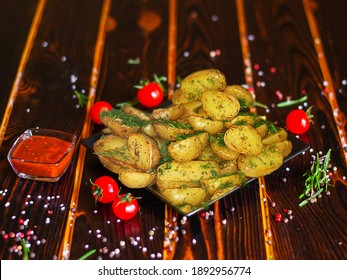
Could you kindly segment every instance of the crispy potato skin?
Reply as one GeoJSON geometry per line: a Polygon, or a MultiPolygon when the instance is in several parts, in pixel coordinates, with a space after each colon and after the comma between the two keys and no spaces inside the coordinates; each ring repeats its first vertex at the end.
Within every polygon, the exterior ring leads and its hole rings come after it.
{"type": "Polygon", "coordinates": [[[256,130],[256,129],[249,125],[233,125],[226,131],[224,137],[224,141],[226,145],[229,149],[237,151],[241,154],[252,155],[259,155],[263,149],[263,145],[261,137],[256,130]]]}
{"type": "Polygon", "coordinates": [[[204,90],[201,95],[202,109],[206,112],[207,116],[213,120],[220,121],[226,121],[234,119],[237,115],[240,109],[240,104],[238,100],[234,97],[226,94],[222,92],[214,90],[204,90]]]}
{"type": "Polygon", "coordinates": [[[181,162],[185,162],[193,160],[197,158],[203,151],[207,143],[208,139],[208,133],[199,133],[201,134],[194,135],[182,140],[171,142],[168,146],[168,151],[172,158],[177,161],[181,162]]]}
{"type": "Polygon", "coordinates": [[[181,86],[181,90],[185,96],[189,101],[199,100],[203,91],[208,89],[214,90],[223,91],[227,85],[226,83],[226,79],[223,73],[216,69],[204,69],[206,70],[197,71],[189,75],[182,80],[181,86]]]}
{"type": "Polygon", "coordinates": [[[134,189],[140,188],[144,188],[153,185],[156,181],[156,177],[155,173],[151,173],[139,172],[140,171],[125,168],[121,168],[119,171],[119,176],[118,178],[122,184],[123,184],[129,188],[136,188],[134,189]]]}
{"type": "Polygon", "coordinates": [[[144,188],[149,187],[157,192],[165,201],[186,213],[212,202],[240,186],[250,178],[265,176],[277,170],[283,163],[283,159],[292,152],[292,143],[287,139],[288,133],[282,128],[278,129],[264,117],[251,113],[249,107],[254,106],[253,94],[240,85],[227,85],[225,76],[217,69],[206,69],[189,74],[182,80],[181,87],[175,90],[172,96],[172,105],[165,108],[158,108],[149,113],[126,105],[122,111],[117,110],[103,114],[104,134],[94,145],[95,153],[104,167],[118,175],[119,182],[129,188],[144,188]]]}
{"type": "Polygon", "coordinates": [[[134,162],[136,167],[140,170],[144,171],[148,171],[155,167],[159,163],[160,159],[160,151],[156,142],[152,138],[145,134],[139,133],[134,133],[129,136],[127,142],[127,146],[130,154],[134,162]]]}
{"type": "Polygon", "coordinates": [[[284,158],[281,152],[275,147],[265,147],[261,154],[257,155],[241,155],[237,160],[238,167],[240,171],[244,173],[248,177],[259,177],[267,175],[271,173],[280,167],[283,163],[284,158]]]}

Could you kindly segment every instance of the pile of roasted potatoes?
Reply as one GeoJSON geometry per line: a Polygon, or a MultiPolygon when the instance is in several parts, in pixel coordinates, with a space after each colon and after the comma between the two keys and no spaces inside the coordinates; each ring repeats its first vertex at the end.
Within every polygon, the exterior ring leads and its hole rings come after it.
{"type": "Polygon", "coordinates": [[[262,116],[252,113],[250,109],[254,104],[254,99],[251,93],[240,85],[227,85],[225,75],[216,69],[207,69],[192,73],[182,80],[180,88],[173,93],[172,102],[168,107],[155,109],[150,114],[131,106],[101,112],[100,117],[105,126],[102,137],[94,143],[94,151],[105,168],[117,174],[120,182],[129,188],[144,188],[152,185],[165,200],[183,212],[189,212],[223,195],[240,186],[250,178],[263,176],[271,173],[280,167],[284,158],[292,151],[292,144],[287,138],[287,132],[262,116]]]}

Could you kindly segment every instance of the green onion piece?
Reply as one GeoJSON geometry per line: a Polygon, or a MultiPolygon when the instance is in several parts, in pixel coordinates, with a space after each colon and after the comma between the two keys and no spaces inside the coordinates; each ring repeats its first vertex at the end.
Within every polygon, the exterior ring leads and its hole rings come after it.
{"type": "Polygon", "coordinates": [[[23,252],[23,260],[29,260],[29,254],[30,250],[27,246],[24,239],[20,239],[20,243],[21,243],[23,250],[22,248],[23,252]]]}
{"type": "Polygon", "coordinates": [[[262,103],[255,101],[254,104],[254,106],[259,107],[264,109],[268,109],[268,106],[262,103]]]}
{"type": "Polygon", "coordinates": [[[77,260],[84,260],[88,258],[90,256],[96,252],[96,249],[92,249],[94,250],[90,250],[90,251],[86,253],[77,260]]]}
{"type": "Polygon", "coordinates": [[[298,99],[292,100],[287,100],[283,102],[278,103],[276,106],[279,108],[281,108],[297,104],[304,102],[308,99],[307,95],[304,96],[298,99]]]}

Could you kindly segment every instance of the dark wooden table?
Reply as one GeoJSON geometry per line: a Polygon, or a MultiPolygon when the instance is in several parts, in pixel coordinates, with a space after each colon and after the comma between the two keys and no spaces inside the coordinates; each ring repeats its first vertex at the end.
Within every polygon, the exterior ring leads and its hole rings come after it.
{"type": "Polygon", "coordinates": [[[2,118],[0,130],[0,259],[23,259],[20,239],[24,239],[30,246],[30,259],[76,259],[93,248],[98,251],[90,259],[336,259],[347,259],[347,147],[346,140],[347,86],[347,1],[283,0],[252,1],[172,0],[118,0],[62,1],[54,0],[8,1],[0,0],[0,114],[2,118]],[[205,216],[197,214],[186,219],[145,189],[134,190],[134,194],[141,197],[139,214],[132,220],[125,222],[116,220],[108,206],[94,204],[89,181],[103,175],[116,176],[103,168],[95,155],[81,144],[81,140],[100,131],[101,127],[90,122],[89,111],[94,102],[105,99],[113,105],[136,97],[135,86],[142,79],[151,79],[154,74],[167,77],[166,85],[170,95],[179,80],[192,72],[208,68],[217,68],[226,75],[228,84],[246,85],[254,91],[257,101],[267,105],[269,109],[257,108],[258,112],[283,125],[286,115],[298,105],[278,109],[276,104],[288,98],[295,99],[307,95],[308,99],[303,107],[313,106],[314,122],[308,132],[299,137],[312,148],[290,161],[277,171],[238,190],[212,205],[205,216]],[[15,140],[26,128],[43,127],[74,133],[78,136],[78,144],[71,165],[63,177],[56,183],[46,183],[17,178],[5,156],[15,140]],[[315,203],[299,207],[299,196],[304,188],[304,174],[310,167],[314,155],[325,155],[330,148],[332,152],[330,195],[325,194],[315,203]],[[90,98],[86,107],[79,107],[74,95],[76,89],[90,98]],[[276,222],[275,217],[278,212],[289,221],[276,222]],[[132,64],[128,60],[138,60],[140,64],[132,64]]]}

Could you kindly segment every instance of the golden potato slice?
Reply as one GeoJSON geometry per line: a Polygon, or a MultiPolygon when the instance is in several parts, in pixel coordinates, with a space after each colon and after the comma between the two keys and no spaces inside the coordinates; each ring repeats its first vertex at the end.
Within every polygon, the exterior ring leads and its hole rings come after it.
{"type": "Polygon", "coordinates": [[[265,146],[263,152],[259,155],[255,156],[249,155],[241,155],[237,160],[238,167],[240,171],[244,173],[248,177],[259,177],[267,175],[271,173],[280,167],[283,163],[283,156],[279,150],[275,147],[265,146]]]}
{"type": "Polygon", "coordinates": [[[152,112],[151,117],[154,119],[175,120],[176,120],[180,118],[184,113],[185,112],[185,108],[182,106],[178,105],[174,105],[166,108],[162,108],[154,109],[152,112]]]}
{"type": "Polygon", "coordinates": [[[161,191],[166,190],[164,189],[183,188],[196,188],[201,187],[199,181],[179,181],[167,180],[157,179],[156,182],[157,188],[161,191]]]}
{"type": "Polygon", "coordinates": [[[229,160],[231,161],[227,161],[222,164],[220,168],[220,174],[232,173],[238,171],[237,161],[235,160],[229,160]]]}
{"type": "Polygon", "coordinates": [[[127,143],[127,139],[112,134],[103,137],[99,139],[94,143],[93,148],[96,155],[100,157],[100,156],[108,158],[113,159],[114,161],[127,163],[127,165],[135,166],[134,165],[135,163],[130,154],[128,150],[127,143]]]}
{"type": "Polygon", "coordinates": [[[228,193],[229,193],[234,190],[238,186],[234,187],[236,186],[230,186],[232,187],[228,187],[217,189],[215,193],[210,197],[210,201],[213,201],[223,196],[228,193]]]}
{"type": "Polygon", "coordinates": [[[223,163],[224,161],[225,160],[221,158],[216,155],[211,148],[209,143],[207,143],[204,150],[202,152],[198,157],[197,160],[208,161],[214,161],[218,163],[223,163]]]}
{"type": "Polygon", "coordinates": [[[194,160],[196,161],[184,162],[179,162],[175,161],[163,163],[157,167],[157,179],[165,180],[180,181],[197,181],[210,178],[214,175],[218,173],[220,169],[218,163],[211,161],[206,161],[194,160]]]}
{"type": "Polygon", "coordinates": [[[234,149],[233,150],[229,148],[223,143],[216,137],[210,137],[210,146],[214,154],[215,154],[220,158],[227,161],[234,160],[240,155],[240,154],[241,153],[234,149]]]}
{"type": "Polygon", "coordinates": [[[202,104],[200,100],[196,101],[192,101],[181,104],[182,107],[184,107],[184,113],[182,117],[182,118],[186,118],[190,116],[198,116],[200,115],[199,111],[202,107],[202,104]]]}
{"type": "Polygon", "coordinates": [[[236,117],[240,109],[240,104],[236,98],[232,96],[219,91],[213,90],[205,90],[201,96],[202,108],[210,118],[214,120],[225,121],[231,120],[236,117]]]}
{"type": "Polygon", "coordinates": [[[197,71],[189,75],[182,80],[181,85],[181,89],[184,94],[189,101],[199,100],[203,91],[207,89],[222,91],[226,88],[226,80],[224,74],[217,69],[204,69],[206,70],[197,71]]]}
{"type": "Polygon", "coordinates": [[[255,126],[255,128],[260,136],[262,137],[260,138],[264,138],[267,135],[268,131],[268,127],[266,123],[264,123],[258,126],[255,126]]]}
{"type": "Polygon", "coordinates": [[[189,102],[190,101],[186,95],[185,95],[180,87],[173,92],[171,100],[174,105],[178,105],[189,102]]]}
{"type": "Polygon", "coordinates": [[[204,202],[206,198],[206,192],[204,188],[199,187],[197,188],[185,188],[167,189],[161,192],[162,196],[167,200],[174,206],[178,206],[187,204],[193,206],[197,206],[204,202]]]}
{"type": "Polygon", "coordinates": [[[262,143],[265,145],[269,145],[286,140],[288,135],[288,134],[285,129],[281,128],[279,128],[279,131],[275,133],[269,133],[263,138],[262,143]]]}
{"type": "Polygon", "coordinates": [[[229,174],[225,174],[210,179],[206,179],[201,181],[201,186],[205,188],[208,194],[212,195],[219,189],[229,188],[234,187],[234,188],[239,187],[246,181],[246,178],[244,174],[240,172],[235,172],[237,173],[229,174]]]}
{"type": "Polygon", "coordinates": [[[129,136],[127,141],[127,145],[129,152],[135,163],[135,166],[142,171],[148,171],[155,167],[159,162],[161,157],[160,155],[160,151],[156,142],[152,138],[147,135],[140,133],[134,133],[129,136]]]}
{"type": "Polygon", "coordinates": [[[124,108],[124,112],[129,115],[137,117],[148,122],[151,120],[148,114],[147,114],[143,111],[137,108],[131,106],[125,105],[124,108]]]}
{"type": "Polygon", "coordinates": [[[233,96],[238,100],[242,108],[247,108],[251,107],[254,103],[254,99],[252,95],[247,89],[240,85],[230,85],[225,88],[224,92],[233,96]]]}
{"type": "Polygon", "coordinates": [[[152,123],[148,123],[148,124],[142,127],[141,130],[142,132],[151,137],[154,138],[158,137],[158,135],[154,129],[153,125],[152,123]]]}
{"type": "Polygon", "coordinates": [[[192,134],[195,131],[187,124],[182,123],[172,121],[174,122],[160,123],[162,122],[154,122],[153,124],[153,128],[160,138],[165,139],[163,140],[174,141],[178,139],[176,138],[180,135],[192,134]]]}
{"type": "Polygon", "coordinates": [[[144,188],[151,185],[155,184],[156,180],[156,175],[154,172],[150,173],[142,172],[135,170],[123,168],[122,167],[119,171],[119,176],[118,178],[123,185],[129,188],[144,188]]]}
{"type": "Polygon", "coordinates": [[[127,137],[133,133],[137,132],[139,131],[141,127],[139,126],[129,127],[131,126],[124,125],[120,119],[114,119],[110,117],[106,116],[102,118],[102,122],[108,129],[112,131],[112,134],[114,134],[121,137],[127,137]]]}
{"type": "Polygon", "coordinates": [[[224,137],[224,142],[229,149],[238,151],[239,153],[249,155],[259,155],[263,149],[263,145],[261,137],[257,132],[256,129],[249,125],[233,125],[225,132],[224,137]]]}
{"type": "Polygon", "coordinates": [[[284,141],[279,142],[269,145],[275,147],[280,151],[284,158],[285,157],[286,157],[291,153],[292,149],[292,142],[288,140],[284,140],[284,141]]]}
{"type": "Polygon", "coordinates": [[[222,121],[217,121],[209,119],[204,117],[196,116],[191,116],[187,118],[188,123],[192,126],[195,131],[205,131],[212,135],[215,134],[219,133],[224,127],[224,125],[222,121]]]}
{"type": "Polygon", "coordinates": [[[201,154],[205,147],[207,143],[209,137],[208,133],[198,133],[200,134],[195,134],[186,138],[186,139],[181,140],[172,142],[168,145],[168,151],[172,158],[180,162],[185,162],[190,161],[195,159],[201,154]]]}

